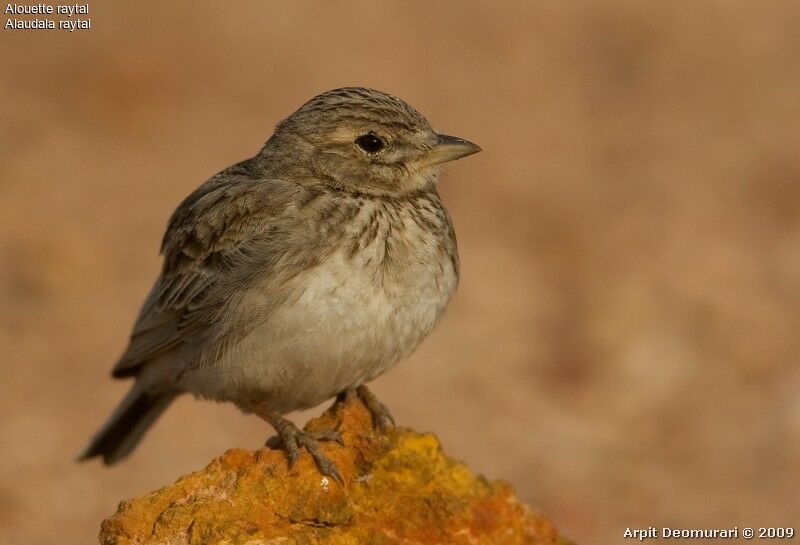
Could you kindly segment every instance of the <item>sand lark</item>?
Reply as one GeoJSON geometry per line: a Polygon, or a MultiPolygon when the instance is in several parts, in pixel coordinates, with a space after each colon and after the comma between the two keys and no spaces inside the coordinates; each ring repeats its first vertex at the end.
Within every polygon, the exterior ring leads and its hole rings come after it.
{"type": "Polygon", "coordinates": [[[392,417],[364,385],[410,354],[435,326],[458,284],[458,255],[452,223],[436,191],[441,164],[481,151],[476,144],[434,131],[422,115],[397,97],[368,88],[343,88],[317,95],[278,125],[273,135],[256,156],[219,172],[187,197],[172,215],[162,245],[163,269],[137,317],[128,347],[113,369],[114,378],[135,377],[134,387],[80,455],[81,460],[99,456],[109,465],[128,455],[156,419],[177,396],[188,391],[198,397],[231,402],[245,412],[256,414],[274,426],[291,465],[305,447],[322,472],[340,480],[339,472],[317,446],[317,439],[341,440],[335,431],[314,434],[302,431],[282,416],[291,411],[312,407],[339,394],[357,394],[373,412],[377,427],[384,428],[392,417]]]}

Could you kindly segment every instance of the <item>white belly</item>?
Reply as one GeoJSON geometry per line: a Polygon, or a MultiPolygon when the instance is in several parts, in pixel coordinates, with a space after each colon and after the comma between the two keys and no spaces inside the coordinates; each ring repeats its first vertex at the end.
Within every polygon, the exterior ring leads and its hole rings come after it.
{"type": "MultiPolygon", "coordinates": [[[[216,364],[192,371],[184,378],[192,382],[188,389],[204,396],[222,400],[240,401],[244,390],[255,400],[266,402],[275,410],[283,413],[316,405],[350,387],[354,387],[383,373],[412,351],[435,326],[456,286],[457,278],[451,263],[431,262],[432,256],[416,256],[415,266],[400,274],[381,274],[382,265],[355,264],[340,251],[330,256],[322,264],[293,278],[289,299],[269,312],[269,318],[229,349],[216,364]]],[[[258,307],[265,295],[253,291],[240,303],[249,308],[258,307]]]]}

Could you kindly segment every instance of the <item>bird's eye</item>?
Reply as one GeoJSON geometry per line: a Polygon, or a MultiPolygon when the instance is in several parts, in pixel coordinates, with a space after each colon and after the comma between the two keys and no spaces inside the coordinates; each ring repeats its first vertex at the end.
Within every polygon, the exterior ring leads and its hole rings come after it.
{"type": "Polygon", "coordinates": [[[382,150],[385,146],[384,141],[380,138],[372,133],[368,133],[357,138],[355,142],[362,149],[368,153],[373,154],[382,150]]]}

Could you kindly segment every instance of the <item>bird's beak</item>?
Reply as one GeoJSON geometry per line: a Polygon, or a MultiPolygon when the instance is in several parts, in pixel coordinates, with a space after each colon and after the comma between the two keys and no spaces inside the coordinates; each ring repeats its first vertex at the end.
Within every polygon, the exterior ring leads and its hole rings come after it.
{"type": "Polygon", "coordinates": [[[429,153],[425,162],[427,166],[434,165],[451,161],[480,152],[482,148],[475,144],[466,140],[453,136],[442,134],[437,134],[437,143],[429,153]]]}

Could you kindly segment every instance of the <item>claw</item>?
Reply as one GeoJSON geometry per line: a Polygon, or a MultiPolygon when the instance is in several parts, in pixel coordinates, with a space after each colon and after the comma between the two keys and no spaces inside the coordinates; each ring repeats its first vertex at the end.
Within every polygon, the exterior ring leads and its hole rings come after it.
{"type": "Polygon", "coordinates": [[[317,460],[317,464],[321,472],[325,475],[329,476],[335,480],[340,486],[344,486],[344,480],[341,474],[336,466],[331,461],[326,458],[325,460],[317,460]]]}

